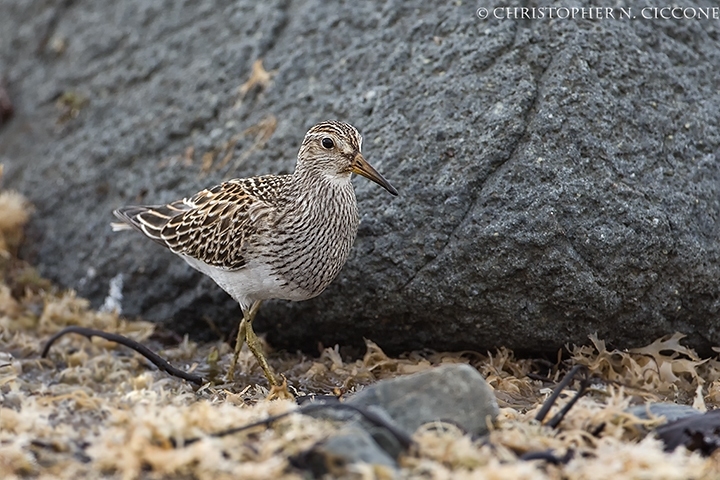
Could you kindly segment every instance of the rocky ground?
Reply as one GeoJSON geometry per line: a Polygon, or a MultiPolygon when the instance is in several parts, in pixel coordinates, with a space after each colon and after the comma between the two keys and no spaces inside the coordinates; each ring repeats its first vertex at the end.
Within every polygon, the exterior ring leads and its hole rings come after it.
{"type": "Polygon", "coordinates": [[[338,347],[324,349],[318,357],[282,352],[270,354],[272,366],[285,374],[296,400],[272,400],[253,357],[243,350],[235,383],[223,383],[222,373],[227,367],[232,350],[222,341],[199,344],[185,339],[179,342],[152,323],[126,320],[113,312],[98,312],[75,293],[54,287],[16,254],[30,207],[18,193],[0,192],[0,417],[0,478],[17,478],[221,478],[433,478],[601,479],[612,478],[716,479],[720,456],[713,452],[714,432],[708,432],[709,456],[703,457],[699,443],[687,442],[699,451],[691,452],[682,447],[668,453],[654,429],[668,418],[696,414],[720,404],[720,364],[716,358],[701,358],[683,345],[679,334],[631,351],[612,350],[593,335],[589,346],[568,347],[556,361],[518,359],[509,351],[442,353],[422,350],[391,358],[370,341],[360,359],[347,358],[338,347]],[[119,333],[146,344],[179,367],[215,380],[198,387],[160,372],[139,355],[110,342],[67,334],[53,346],[46,360],[38,354],[49,337],[70,324],[119,333]],[[555,427],[551,420],[582,386],[581,377],[569,383],[542,423],[535,418],[565,371],[582,364],[592,379],[590,389],[555,427]],[[357,410],[308,408],[331,397],[357,410]]]}

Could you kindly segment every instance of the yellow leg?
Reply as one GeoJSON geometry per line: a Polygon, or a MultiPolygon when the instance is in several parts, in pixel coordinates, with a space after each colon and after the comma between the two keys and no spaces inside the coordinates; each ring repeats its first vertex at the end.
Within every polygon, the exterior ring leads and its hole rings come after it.
{"type": "Polygon", "coordinates": [[[232,381],[233,376],[240,350],[244,341],[257,360],[271,386],[276,386],[280,385],[276,378],[263,353],[259,340],[252,327],[252,322],[257,313],[262,301],[256,301],[249,310],[243,312],[243,319],[239,327],[234,354],[228,373],[228,380],[232,381]]]}
{"type": "Polygon", "coordinates": [[[271,367],[270,367],[262,350],[261,344],[252,327],[252,322],[259,308],[261,302],[257,301],[252,307],[249,313],[246,325],[245,333],[246,333],[245,341],[258,362],[269,382],[270,386],[276,386],[280,385],[271,367]]]}
{"type": "Polygon", "coordinates": [[[227,373],[227,380],[232,382],[234,378],[234,373],[239,355],[246,336],[247,316],[247,312],[243,309],[243,318],[240,323],[238,330],[234,352],[231,362],[230,366],[227,373]]]}

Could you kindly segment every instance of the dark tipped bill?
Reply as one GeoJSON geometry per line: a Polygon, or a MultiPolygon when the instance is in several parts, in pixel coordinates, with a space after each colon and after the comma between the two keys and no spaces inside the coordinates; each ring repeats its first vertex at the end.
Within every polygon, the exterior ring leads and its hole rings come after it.
{"type": "Polygon", "coordinates": [[[393,195],[397,196],[398,194],[397,190],[379,173],[368,163],[360,153],[357,153],[354,158],[351,167],[352,172],[365,177],[381,186],[393,195]]]}

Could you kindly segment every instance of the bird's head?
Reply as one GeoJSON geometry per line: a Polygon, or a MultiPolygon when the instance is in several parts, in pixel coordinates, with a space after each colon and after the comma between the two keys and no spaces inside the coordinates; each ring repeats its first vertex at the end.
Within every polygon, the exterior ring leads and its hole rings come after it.
{"type": "Polygon", "coordinates": [[[387,191],[394,195],[398,194],[397,190],[365,160],[361,153],[362,137],[356,128],[349,124],[337,121],[325,121],[314,126],[307,132],[301,146],[298,156],[297,169],[301,171],[310,171],[322,174],[333,180],[347,178],[353,173],[361,175],[384,187],[387,191]]]}

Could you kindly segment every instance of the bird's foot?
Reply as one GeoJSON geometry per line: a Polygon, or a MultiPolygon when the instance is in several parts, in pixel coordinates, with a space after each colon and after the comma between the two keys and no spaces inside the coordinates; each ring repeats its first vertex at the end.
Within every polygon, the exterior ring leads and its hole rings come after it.
{"type": "Polygon", "coordinates": [[[294,400],[295,398],[293,394],[288,390],[287,380],[284,375],[281,375],[282,383],[276,385],[272,385],[269,393],[266,399],[269,400],[276,400],[281,399],[294,400]]]}

